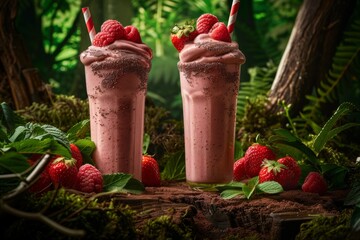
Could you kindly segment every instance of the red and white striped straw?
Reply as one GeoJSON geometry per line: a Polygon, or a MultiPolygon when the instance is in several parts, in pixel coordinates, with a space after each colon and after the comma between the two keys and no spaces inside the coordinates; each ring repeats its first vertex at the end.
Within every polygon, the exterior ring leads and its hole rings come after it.
{"type": "Polygon", "coordinates": [[[236,19],[240,4],[240,0],[233,0],[230,12],[229,20],[228,21],[228,25],[227,27],[230,34],[231,35],[233,33],[236,20],[236,19]]]}
{"type": "Polygon", "coordinates": [[[88,31],[91,43],[92,43],[94,38],[96,34],[95,28],[93,22],[90,10],[88,7],[84,7],[83,9],[82,7],[82,11],[87,28],[87,32],[88,31]]]}

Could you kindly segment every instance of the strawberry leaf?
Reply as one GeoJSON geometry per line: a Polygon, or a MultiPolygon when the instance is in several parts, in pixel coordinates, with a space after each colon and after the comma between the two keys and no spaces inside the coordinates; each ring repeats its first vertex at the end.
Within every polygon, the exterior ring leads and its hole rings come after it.
{"type": "Polygon", "coordinates": [[[136,179],[133,178],[132,175],[123,173],[118,173],[114,174],[111,174],[103,175],[104,183],[103,191],[106,192],[117,192],[128,193],[139,194],[144,193],[145,189],[142,183],[136,179]]]}
{"type": "Polygon", "coordinates": [[[95,165],[92,159],[92,154],[94,151],[96,147],[94,142],[89,139],[80,139],[74,142],[74,143],[79,149],[80,150],[83,157],[84,163],[89,163],[93,165],[95,165]]]}

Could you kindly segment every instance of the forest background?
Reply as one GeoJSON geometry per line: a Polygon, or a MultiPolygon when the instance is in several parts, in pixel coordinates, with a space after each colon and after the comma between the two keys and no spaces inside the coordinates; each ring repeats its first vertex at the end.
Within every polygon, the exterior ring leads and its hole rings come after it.
{"type": "MultiPolygon", "coordinates": [[[[174,0],[124,0],[86,1],[66,0],[56,1],[33,0],[29,1],[18,1],[18,11],[16,21],[16,27],[22,37],[31,58],[32,63],[39,71],[40,76],[43,81],[51,86],[52,92],[59,94],[72,95],[86,100],[84,68],[79,59],[79,54],[91,44],[81,11],[81,7],[89,6],[91,11],[96,30],[100,29],[101,24],[108,19],[116,19],[124,25],[133,25],[139,28],[143,41],[153,49],[154,57],[148,83],[148,96],[158,105],[170,110],[174,118],[181,118],[181,101],[179,75],[177,67],[178,53],[170,41],[170,32],[174,24],[197,18],[204,13],[211,13],[217,16],[219,20],[227,23],[231,1],[211,0],[196,0],[192,1],[174,0]]],[[[239,47],[246,56],[246,64],[242,65],[241,84],[248,82],[266,67],[274,75],[289,38],[295,19],[302,2],[301,0],[278,0],[274,1],[255,0],[241,2],[233,39],[239,43],[239,47]]],[[[268,82],[267,87],[271,87],[268,82]]]]}

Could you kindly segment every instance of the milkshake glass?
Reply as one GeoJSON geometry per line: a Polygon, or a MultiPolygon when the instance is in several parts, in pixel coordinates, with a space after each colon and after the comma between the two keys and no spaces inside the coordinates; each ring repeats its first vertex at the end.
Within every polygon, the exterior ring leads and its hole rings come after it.
{"type": "Polygon", "coordinates": [[[237,103],[237,97],[240,80],[240,66],[244,63],[245,57],[238,48],[238,44],[214,40],[207,34],[200,34],[195,38],[193,43],[186,44],[184,48],[179,54],[180,61],[178,63],[178,67],[180,75],[183,110],[186,169],[186,179],[188,183],[196,185],[199,184],[217,184],[230,182],[233,177],[235,126],[237,103]]]}
{"type": "Polygon", "coordinates": [[[125,40],[118,40],[105,47],[91,46],[80,55],[80,58],[85,67],[86,85],[89,103],[90,113],[91,137],[95,144],[96,148],[93,154],[93,159],[96,165],[103,174],[108,174],[121,172],[131,174],[140,181],[141,179],[141,169],[144,117],[144,111],[148,74],[150,70],[152,54],[151,49],[144,44],[125,40]]]}

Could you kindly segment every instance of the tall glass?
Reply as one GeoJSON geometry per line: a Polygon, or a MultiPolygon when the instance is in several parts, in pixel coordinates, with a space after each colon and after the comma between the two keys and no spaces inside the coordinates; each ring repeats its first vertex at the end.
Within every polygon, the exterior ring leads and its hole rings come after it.
{"type": "Polygon", "coordinates": [[[96,165],[103,174],[108,174],[122,172],[131,174],[136,178],[141,180],[141,167],[144,119],[144,111],[148,74],[151,65],[150,61],[152,56],[151,51],[146,45],[123,40],[118,40],[108,46],[104,47],[99,47],[91,46],[81,54],[81,60],[85,66],[86,86],[89,101],[90,113],[91,139],[95,142],[96,148],[93,155],[93,158],[96,165]]]}
{"type": "Polygon", "coordinates": [[[220,52],[212,40],[207,46],[203,41],[206,37],[200,36],[203,40],[196,39],[201,43],[186,46],[180,54],[180,60],[178,64],[180,75],[183,110],[185,150],[186,168],[186,180],[191,184],[213,184],[226,183],[231,181],[233,177],[234,149],[236,112],[237,106],[237,97],[240,80],[240,66],[245,60],[244,56],[237,48],[237,44],[233,43],[235,53],[228,52],[224,53],[220,52]],[[199,57],[192,56],[196,50],[199,57]],[[186,61],[193,58],[197,60],[191,61],[186,61]],[[206,57],[212,55],[211,59],[206,57]],[[203,47],[203,51],[198,50],[203,47]],[[215,52],[211,52],[212,47],[215,52]],[[191,58],[186,57],[191,54],[191,58]],[[205,56],[205,59],[199,56],[205,56]]]}

